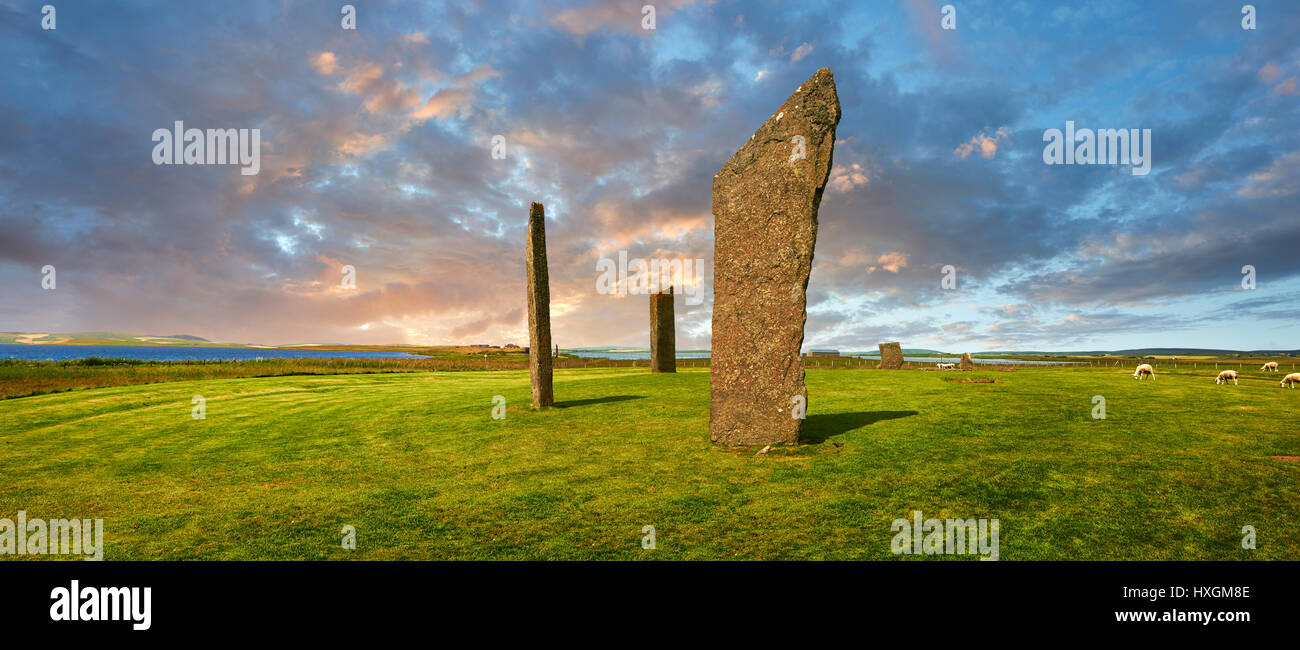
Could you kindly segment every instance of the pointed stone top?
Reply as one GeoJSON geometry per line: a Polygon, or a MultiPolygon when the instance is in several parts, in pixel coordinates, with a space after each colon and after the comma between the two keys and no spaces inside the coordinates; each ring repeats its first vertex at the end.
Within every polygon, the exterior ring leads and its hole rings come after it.
{"type": "Polygon", "coordinates": [[[778,121],[793,112],[802,111],[813,124],[837,125],[842,115],[832,71],[828,68],[820,68],[813,76],[794,91],[786,101],[772,116],[778,121]]]}
{"type": "Polygon", "coordinates": [[[749,140],[715,176],[715,187],[720,183],[730,183],[729,178],[744,171],[772,178],[786,173],[786,166],[811,163],[811,172],[819,193],[829,175],[834,133],[841,117],[841,109],[832,72],[827,68],[821,68],[789,96],[783,105],[771,115],[749,140]],[[796,148],[796,135],[804,140],[802,149],[796,148]]]}

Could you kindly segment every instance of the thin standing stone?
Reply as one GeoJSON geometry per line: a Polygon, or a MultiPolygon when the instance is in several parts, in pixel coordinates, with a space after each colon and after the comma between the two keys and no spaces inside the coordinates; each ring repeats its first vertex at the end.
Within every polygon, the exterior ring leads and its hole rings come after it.
{"type": "Polygon", "coordinates": [[[530,208],[526,249],[528,317],[530,344],[529,366],[533,407],[553,406],[551,334],[549,316],[549,281],[546,251],[543,204],[533,202],[530,208]]]}

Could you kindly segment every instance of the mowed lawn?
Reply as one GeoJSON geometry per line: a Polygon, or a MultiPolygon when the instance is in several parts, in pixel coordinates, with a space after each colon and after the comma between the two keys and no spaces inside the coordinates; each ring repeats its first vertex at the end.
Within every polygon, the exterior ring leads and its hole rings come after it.
{"type": "Polygon", "coordinates": [[[1129,367],[960,372],[810,370],[805,444],[764,454],[715,448],[708,443],[708,374],[703,368],[656,376],[643,369],[563,370],[555,376],[556,409],[531,410],[527,371],[448,372],[223,379],[95,389],[0,401],[0,517],[104,518],[106,559],[919,559],[890,553],[891,522],[920,509],[926,518],[999,518],[1001,560],[1092,559],[1300,559],[1300,464],[1269,456],[1300,456],[1300,391],[1278,388],[1278,376],[1246,371],[1240,386],[1215,386],[1212,371],[1162,371],[1156,381],[1134,381],[1129,367]],[[1257,550],[1240,548],[1244,525],[1257,529],[1257,550]],[[356,550],[340,548],[344,524],[356,527],[356,550]],[[206,420],[190,417],[194,395],[206,397],[206,420]],[[491,419],[494,395],[507,399],[507,418],[491,419]],[[1093,395],[1106,398],[1106,419],[1093,420],[1093,395]],[[656,549],[641,548],[645,525],[655,526],[656,549]],[[968,378],[995,378],[994,384],[949,382],[968,378]]]}

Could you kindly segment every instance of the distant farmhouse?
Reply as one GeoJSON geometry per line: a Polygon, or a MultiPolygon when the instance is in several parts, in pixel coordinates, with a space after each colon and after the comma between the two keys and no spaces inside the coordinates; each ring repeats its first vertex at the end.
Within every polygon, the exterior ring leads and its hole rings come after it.
{"type": "Polygon", "coordinates": [[[828,349],[811,349],[807,356],[816,357],[841,357],[839,350],[828,349]]]}

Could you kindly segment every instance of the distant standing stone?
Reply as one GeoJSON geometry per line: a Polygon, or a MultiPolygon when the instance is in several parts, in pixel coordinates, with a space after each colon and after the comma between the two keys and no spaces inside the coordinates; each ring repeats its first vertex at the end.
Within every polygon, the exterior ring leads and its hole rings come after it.
{"type": "Polygon", "coordinates": [[[959,365],[959,370],[965,371],[974,370],[973,360],[968,352],[962,354],[959,365]]]}
{"type": "Polygon", "coordinates": [[[669,287],[667,294],[662,291],[650,295],[650,313],[651,369],[653,373],[674,373],[676,368],[675,359],[675,333],[673,288],[669,287]]]}
{"type": "Polygon", "coordinates": [[[713,212],[715,219],[714,304],[712,323],[710,438],[714,444],[739,446],[798,443],[803,420],[792,416],[792,408],[806,409],[807,395],[799,352],[803,342],[806,317],[806,294],[816,241],[818,208],[832,164],[832,152],[841,111],[831,71],[823,67],[789,97],[722,168],[713,180],[713,212]]]}
{"type": "Polygon", "coordinates": [[[549,316],[549,280],[546,251],[543,204],[533,202],[530,208],[526,249],[527,291],[529,335],[529,365],[533,407],[553,406],[551,339],[549,316]]]}
{"type": "Polygon", "coordinates": [[[902,369],[904,360],[900,342],[890,342],[878,344],[881,360],[880,369],[902,369]]]}

